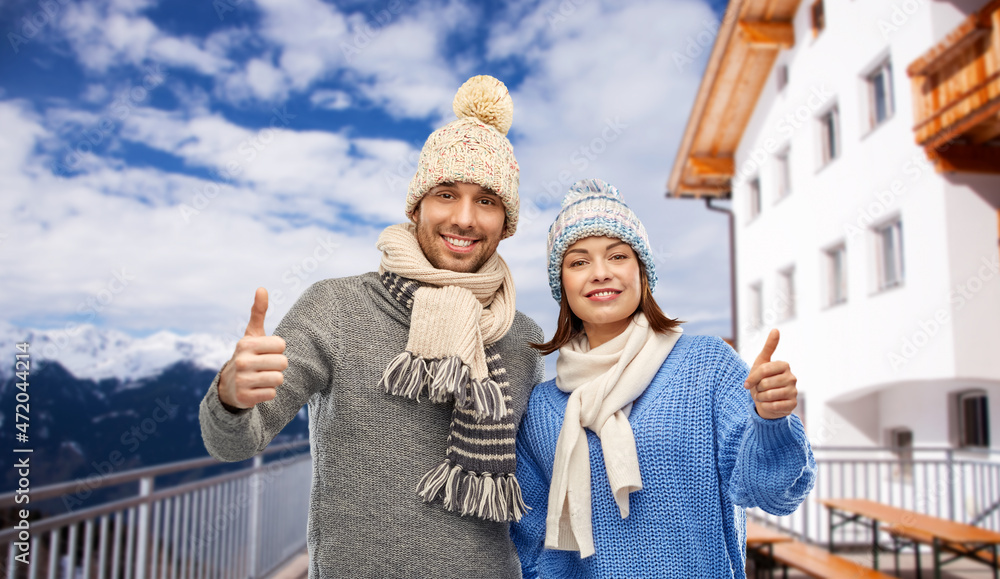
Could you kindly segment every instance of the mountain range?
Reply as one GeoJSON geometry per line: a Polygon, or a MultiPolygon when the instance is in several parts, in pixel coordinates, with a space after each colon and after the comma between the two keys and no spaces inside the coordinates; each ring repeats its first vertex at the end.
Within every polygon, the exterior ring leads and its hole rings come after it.
{"type": "MultiPolygon", "coordinates": [[[[88,477],[177,461],[206,456],[198,421],[199,404],[218,369],[231,354],[233,345],[220,338],[204,335],[181,336],[164,331],[144,338],[134,338],[118,331],[82,326],[72,337],[64,330],[24,330],[0,322],[0,352],[9,352],[9,363],[0,364],[0,443],[5,448],[32,448],[30,481],[32,489],[75,480],[84,485],[88,477]],[[28,440],[25,444],[14,439],[21,431],[15,429],[19,377],[14,373],[18,343],[27,343],[30,365],[28,372],[28,440]]],[[[0,494],[17,489],[18,481],[14,452],[0,452],[0,494]]],[[[307,414],[304,407],[278,437],[285,440],[304,439],[308,437],[307,414]]]]}

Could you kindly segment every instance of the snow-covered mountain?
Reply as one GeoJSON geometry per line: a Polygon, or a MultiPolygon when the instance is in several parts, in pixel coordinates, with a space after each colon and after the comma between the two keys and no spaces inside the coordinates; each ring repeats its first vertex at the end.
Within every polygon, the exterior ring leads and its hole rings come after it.
{"type": "MultiPolygon", "coordinates": [[[[96,472],[107,470],[108,457],[116,457],[115,472],[206,456],[199,423],[199,405],[218,368],[231,356],[234,340],[205,335],[180,335],[164,332],[137,339],[118,331],[82,326],[75,331],[22,329],[0,321],[0,352],[7,352],[7,362],[0,362],[0,443],[5,448],[24,446],[32,448],[32,484],[39,487],[74,480],[82,481],[96,472]],[[13,428],[15,397],[23,391],[30,395],[30,420],[25,441],[14,440],[21,431],[13,428]],[[16,386],[22,380],[14,375],[16,343],[28,342],[30,358],[29,386],[22,390],[16,386]]],[[[305,439],[308,435],[308,416],[303,408],[275,440],[280,441],[305,439]]],[[[12,454],[0,455],[0,494],[14,489],[19,484],[12,454]]],[[[80,500],[72,508],[93,505],[96,498],[80,500]]],[[[58,504],[54,513],[70,507],[58,504]]]]}
{"type": "Polygon", "coordinates": [[[28,350],[34,365],[42,361],[56,361],[78,379],[98,381],[115,377],[125,384],[161,374],[165,369],[180,362],[188,362],[198,368],[218,370],[232,354],[235,344],[234,339],[204,334],[179,335],[171,332],[163,331],[141,338],[134,338],[118,330],[98,328],[89,324],[53,330],[42,330],[16,327],[0,320],[0,353],[8,352],[10,363],[0,363],[0,381],[10,377],[14,370],[15,345],[24,342],[30,345],[28,350]]]}

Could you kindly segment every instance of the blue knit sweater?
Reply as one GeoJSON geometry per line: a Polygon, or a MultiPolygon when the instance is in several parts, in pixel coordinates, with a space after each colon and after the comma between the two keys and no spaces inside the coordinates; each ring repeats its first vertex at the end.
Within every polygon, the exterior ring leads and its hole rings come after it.
{"type": "Polygon", "coordinates": [[[543,549],[548,495],[555,450],[568,397],[550,380],[535,387],[517,437],[517,476],[530,511],[511,530],[525,578],[734,578],[745,578],[745,508],[758,507],[772,514],[783,515],[793,512],[813,487],[816,465],[801,423],[795,415],[771,421],[758,417],[748,391],[743,386],[749,369],[733,350],[719,338],[682,335],[647,389],[634,404],[629,420],[635,435],[643,489],[630,495],[630,516],[622,520],[609,487],[599,438],[587,429],[592,475],[593,532],[596,554],[583,560],[577,552],[543,549]]]}

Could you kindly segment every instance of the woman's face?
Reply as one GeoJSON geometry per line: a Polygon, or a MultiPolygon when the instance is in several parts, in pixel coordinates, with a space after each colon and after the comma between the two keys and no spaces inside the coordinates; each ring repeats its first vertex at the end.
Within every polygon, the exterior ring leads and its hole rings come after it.
{"type": "Polygon", "coordinates": [[[562,272],[562,289],[574,314],[582,320],[586,333],[593,339],[597,333],[614,337],[626,328],[639,304],[641,295],[640,270],[638,259],[630,245],[618,239],[606,237],[589,237],[580,240],[570,246],[563,257],[562,272]]]}

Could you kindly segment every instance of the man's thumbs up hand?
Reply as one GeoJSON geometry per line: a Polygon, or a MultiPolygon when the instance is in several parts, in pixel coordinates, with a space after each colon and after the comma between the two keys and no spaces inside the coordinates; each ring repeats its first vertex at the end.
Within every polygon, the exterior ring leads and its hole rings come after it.
{"type": "Polygon", "coordinates": [[[249,322],[244,335],[237,343],[233,357],[224,367],[221,373],[218,389],[220,401],[225,405],[239,409],[251,408],[258,403],[273,399],[276,395],[276,389],[283,381],[282,373],[288,366],[288,359],[283,353],[286,345],[284,340],[277,336],[267,336],[263,326],[268,304],[268,295],[265,288],[257,288],[249,322]]]}
{"type": "Polygon", "coordinates": [[[251,309],[251,314],[249,322],[245,331],[245,337],[261,337],[266,336],[263,324],[268,306],[268,294],[266,289],[262,287],[257,289],[255,294],[254,303],[251,309]]]}
{"type": "Polygon", "coordinates": [[[780,336],[778,329],[772,329],[761,352],[754,361],[744,385],[750,392],[755,404],[758,415],[766,419],[775,419],[787,416],[796,408],[797,400],[796,377],[791,373],[789,363],[782,361],[771,361],[771,357],[776,349],[780,336]]]}

